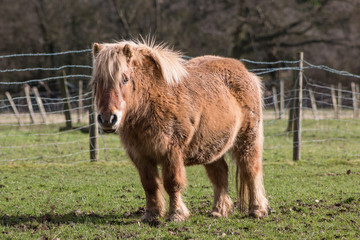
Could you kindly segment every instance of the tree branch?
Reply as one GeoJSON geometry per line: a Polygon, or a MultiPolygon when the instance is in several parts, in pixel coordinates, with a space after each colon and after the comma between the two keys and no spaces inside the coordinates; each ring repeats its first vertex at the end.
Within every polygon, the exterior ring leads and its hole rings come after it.
{"type": "Polygon", "coordinates": [[[119,20],[124,27],[125,31],[128,36],[131,36],[132,34],[130,26],[126,18],[123,10],[118,7],[115,1],[116,0],[111,0],[111,2],[119,18],[119,20]]]}

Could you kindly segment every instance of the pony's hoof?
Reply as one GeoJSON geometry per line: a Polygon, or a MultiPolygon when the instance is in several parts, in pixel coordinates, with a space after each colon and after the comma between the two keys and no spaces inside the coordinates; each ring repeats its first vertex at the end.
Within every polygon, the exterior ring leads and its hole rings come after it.
{"type": "Polygon", "coordinates": [[[168,218],[167,217],[167,221],[174,222],[180,222],[185,221],[188,217],[184,215],[178,214],[170,214],[168,218]]]}
{"type": "Polygon", "coordinates": [[[220,213],[216,211],[213,211],[210,213],[211,217],[218,218],[220,218],[224,216],[220,213]]]}
{"type": "Polygon", "coordinates": [[[220,211],[214,210],[211,212],[211,216],[217,218],[227,218],[232,211],[231,209],[224,209],[220,211]]]}
{"type": "Polygon", "coordinates": [[[147,224],[156,226],[160,224],[159,217],[159,215],[158,214],[154,214],[149,212],[147,212],[142,216],[141,220],[143,223],[147,223],[147,224]]]}
{"type": "Polygon", "coordinates": [[[186,220],[190,215],[189,211],[186,207],[181,209],[177,209],[174,211],[169,213],[169,215],[167,219],[167,221],[181,222],[186,220]]]}
{"type": "Polygon", "coordinates": [[[228,215],[232,212],[233,206],[233,204],[229,196],[227,195],[223,196],[218,202],[214,204],[211,214],[212,217],[228,217],[228,215]]]}
{"type": "Polygon", "coordinates": [[[257,209],[255,210],[251,210],[249,214],[250,217],[252,217],[256,218],[261,219],[267,216],[268,215],[268,211],[265,209],[257,209]]]}

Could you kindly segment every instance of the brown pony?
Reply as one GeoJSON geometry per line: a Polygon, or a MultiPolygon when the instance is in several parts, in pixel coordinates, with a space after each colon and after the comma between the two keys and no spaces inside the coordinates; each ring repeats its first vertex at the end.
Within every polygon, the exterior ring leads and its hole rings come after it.
{"type": "Polygon", "coordinates": [[[237,165],[237,186],[240,211],[248,211],[251,216],[261,218],[267,215],[268,205],[263,184],[262,163],[263,134],[261,88],[261,83],[255,75],[247,71],[242,63],[234,59],[211,56],[205,56],[194,58],[188,61],[183,60],[180,54],[164,46],[144,41],[122,41],[117,43],[107,44],[94,44],[93,49],[94,62],[92,83],[98,115],[97,119],[104,132],[117,132],[130,158],[138,170],[146,196],[146,210],[142,220],[150,223],[165,214],[164,198],[161,190],[162,184],[169,196],[170,202],[168,220],[175,221],[182,221],[189,217],[189,211],[183,202],[181,193],[186,183],[185,166],[203,164],[214,189],[214,201],[212,215],[218,217],[227,217],[232,210],[233,204],[228,194],[228,167],[223,155],[229,151],[237,165]],[[162,179],[158,172],[158,164],[162,170],[162,179]]]}

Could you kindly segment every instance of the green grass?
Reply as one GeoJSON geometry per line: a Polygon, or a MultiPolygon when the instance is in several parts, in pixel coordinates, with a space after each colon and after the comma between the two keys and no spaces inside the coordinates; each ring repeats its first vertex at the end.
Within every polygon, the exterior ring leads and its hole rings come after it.
{"type": "MultiPolygon", "coordinates": [[[[355,121],[322,120],[318,122],[307,120],[303,122],[303,142],[302,161],[292,162],[292,136],[284,132],[286,121],[265,121],[264,178],[265,186],[272,210],[269,216],[261,220],[253,219],[241,214],[236,210],[228,219],[215,219],[208,216],[212,206],[212,188],[202,166],[187,167],[188,186],[184,192],[184,199],[192,214],[186,222],[174,223],[163,220],[156,227],[141,223],[140,219],[145,206],[145,198],[137,172],[120,146],[117,136],[113,135],[104,136],[107,153],[100,152],[101,161],[92,164],[88,160],[88,135],[79,131],[59,132],[59,126],[23,128],[0,128],[0,219],[0,239],[106,239],[127,238],[150,239],[215,239],[220,238],[241,239],[358,239],[360,235],[360,125],[355,121]],[[21,146],[18,148],[3,148],[9,146],[21,146]],[[25,147],[30,145],[37,147],[25,147]]],[[[235,201],[235,166],[229,160],[230,172],[230,195],[235,201]]],[[[100,139],[101,148],[105,143],[100,139]]]]}

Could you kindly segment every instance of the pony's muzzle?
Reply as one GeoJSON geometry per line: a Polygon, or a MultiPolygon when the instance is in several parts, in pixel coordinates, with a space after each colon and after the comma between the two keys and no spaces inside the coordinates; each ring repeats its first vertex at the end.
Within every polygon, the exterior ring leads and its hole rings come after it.
{"type": "Polygon", "coordinates": [[[98,122],[105,133],[110,133],[115,132],[118,127],[119,123],[119,118],[116,113],[105,114],[99,113],[97,117],[98,122]]]}

